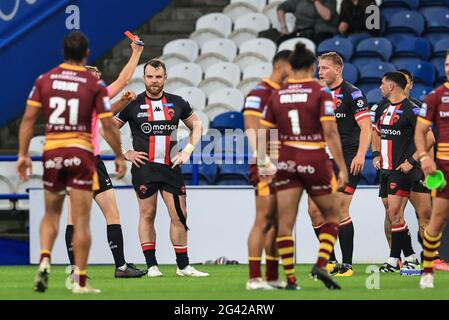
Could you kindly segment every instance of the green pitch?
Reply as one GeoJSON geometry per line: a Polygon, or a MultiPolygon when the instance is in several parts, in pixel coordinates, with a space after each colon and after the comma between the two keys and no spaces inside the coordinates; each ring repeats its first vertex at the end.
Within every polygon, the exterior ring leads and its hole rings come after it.
{"type": "Polygon", "coordinates": [[[418,288],[419,276],[401,276],[397,273],[393,274],[365,274],[366,265],[355,265],[355,276],[348,278],[337,278],[338,283],[342,286],[343,290],[339,291],[328,291],[320,281],[315,282],[308,277],[310,265],[296,265],[296,273],[302,290],[293,292],[280,290],[266,291],[246,291],[245,286],[247,275],[247,265],[207,265],[197,266],[199,270],[208,272],[212,275],[207,278],[183,278],[175,275],[176,266],[163,264],[160,268],[164,274],[164,278],[117,279],[113,278],[113,266],[90,266],[88,270],[91,285],[102,290],[102,294],[94,295],[76,296],[66,289],[65,284],[67,276],[64,272],[66,267],[58,266],[53,266],[51,272],[48,291],[44,293],[35,293],[32,288],[36,267],[32,266],[0,267],[0,299],[142,299],[165,300],[215,300],[266,299],[270,300],[313,299],[449,299],[449,272],[437,271],[434,290],[422,290],[418,288]],[[366,283],[371,287],[379,286],[379,289],[367,290],[366,283]]]}

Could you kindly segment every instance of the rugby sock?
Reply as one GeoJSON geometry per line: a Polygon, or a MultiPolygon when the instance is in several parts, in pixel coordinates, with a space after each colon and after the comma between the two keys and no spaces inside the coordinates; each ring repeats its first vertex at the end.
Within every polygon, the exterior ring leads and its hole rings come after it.
{"type": "MultiPolygon", "coordinates": [[[[420,232],[418,230],[417,234],[418,238],[418,241],[422,248],[424,247],[423,243],[423,239],[420,232]]],[[[421,261],[420,259],[421,263],[424,261],[424,251],[421,251],[420,255],[421,261]]]]}
{"type": "Polygon", "coordinates": [[[321,227],[321,232],[319,236],[320,244],[318,258],[316,265],[321,268],[325,268],[329,260],[331,254],[333,250],[339,231],[339,225],[336,223],[326,223],[321,227]]]}
{"type": "Polygon", "coordinates": [[[435,257],[439,248],[441,244],[441,240],[442,236],[441,232],[440,234],[436,236],[432,236],[427,233],[427,231],[424,231],[423,239],[424,259],[423,265],[424,269],[424,273],[433,273],[434,271],[433,266],[435,257]]]}
{"type": "Polygon", "coordinates": [[[86,286],[87,278],[87,271],[85,270],[76,270],[75,273],[75,278],[80,286],[80,287],[84,287],[86,286]]]}
{"type": "Polygon", "coordinates": [[[74,266],[75,264],[74,256],[73,251],[72,240],[73,238],[74,226],[69,224],[69,225],[66,226],[65,239],[68,257],[69,257],[70,265],[74,266]]]}
{"type": "Polygon", "coordinates": [[[400,258],[402,246],[405,238],[404,233],[406,229],[406,223],[399,225],[392,225],[392,230],[390,254],[390,257],[393,258],[399,259],[400,258]]]}
{"type": "Polygon", "coordinates": [[[116,268],[123,267],[126,263],[124,256],[123,236],[121,226],[120,224],[112,224],[107,226],[107,235],[109,246],[113,255],[115,263],[116,268]]]}
{"type": "Polygon", "coordinates": [[[141,246],[143,253],[144,254],[147,266],[149,268],[156,265],[157,266],[158,265],[155,254],[156,248],[156,243],[154,242],[148,242],[144,243],[141,243],[141,246]]]}
{"type": "Polygon", "coordinates": [[[41,250],[40,256],[40,260],[39,260],[41,263],[44,258],[48,258],[50,261],[51,257],[51,254],[49,250],[41,250]]]}
{"type": "Polygon", "coordinates": [[[183,269],[189,265],[189,260],[187,250],[188,252],[187,246],[178,245],[174,244],[176,245],[173,245],[176,255],[176,261],[178,268],[178,269],[182,270],[183,269]]]}
{"type": "Polygon", "coordinates": [[[279,277],[278,271],[279,259],[278,257],[274,257],[266,255],[266,280],[269,281],[277,281],[279,277]]]}
{"type": "Polygon", "coordinates": [[[261,258],[260,256],[258,257],[248,257],[249,267],[249,279],[258,278],[262,277],[261,276],[261,258]]]}
{"type": "Polygon", "coordinates": [[[342,221],[339,226],[340,227],[339,232],[339,236],[340,246],[342,253],[342,263],[352,265],[353,249],[354,229],[351,217],[348,217],[342,221]]]}
{"type": "MultiPolygon", "coordinates": [[[[313,226],[314,230],[315,233],[318,240],[319,240],[319,234],[320,236],[321,229],[324,224],[323,222],[322,224],[321,224],[317,226],[313,226]]],[[[330,256],[329,261],[329,262],[333,262],[337,263],[338,262],[335,255],[334,250],[333,250],[330,256]]]]}
{"type": "Polygon", "coordinates": [[[296,284],[295,270],[294,265],[294,238],[289,235],[284,235],[286,236],[281,236],[276,239],[279,254],[282,260],[282,261],[287,279],[287,284],[296,284]]]}
{"type": "Polygon", "coordinates": [[[414,251],[412,245],[412,241],[410,233],[407,225],[405,223],[405,229],[402,233],[402,238],[403,236],[402,242],[403,240],[402,246],[402,250],[404,254],[405,257],[408,257],[414,255],[415,252],[414,251]]]}

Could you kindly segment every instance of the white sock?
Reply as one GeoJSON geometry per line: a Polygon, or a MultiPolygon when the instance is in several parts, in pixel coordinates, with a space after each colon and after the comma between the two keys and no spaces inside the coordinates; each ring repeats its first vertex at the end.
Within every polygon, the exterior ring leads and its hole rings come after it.
{"type": "Polygon", "coordinates": [[[127,268],[126,262],[125,264],[118,268],[119,269],[122,271],[125,271],[127,268]]]}
{"type": "Polygon", "coordinates": [[[387,261],[387,263],[394,267],[397,267],[398,265],[398,260],[397,258],[389,257],[387,261]]]}

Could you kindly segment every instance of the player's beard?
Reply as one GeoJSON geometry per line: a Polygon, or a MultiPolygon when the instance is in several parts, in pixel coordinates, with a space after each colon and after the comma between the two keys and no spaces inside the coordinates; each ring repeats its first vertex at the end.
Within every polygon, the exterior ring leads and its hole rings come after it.
{"type": "Polygon", "coordinates": [[[146,85],[146,91],[152,95],[153,96],[159,96],[163,90],[164,86],[163,85],[159,86],[151,85],[146,85]]]}

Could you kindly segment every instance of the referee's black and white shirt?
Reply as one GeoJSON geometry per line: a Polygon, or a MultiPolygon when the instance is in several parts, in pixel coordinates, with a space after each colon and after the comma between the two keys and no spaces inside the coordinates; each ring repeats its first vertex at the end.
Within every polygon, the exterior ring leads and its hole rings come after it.
{"type": "Polygon", "coordinates": [[[189,103],[179,96],[164,92],[161,98],[156,100],[149,98],[145,91],[137,96],[137,99],[128,104],[120,113],[115,116],[117,120],[124,124],[128,122],[131,129],[134,150],[148,153],[149,162],[170,165],[170,150],[177,142],[170,139],[172,132],[176,130],[180,120],[186,120],[193,115],[193,111],[189,103]]]}

